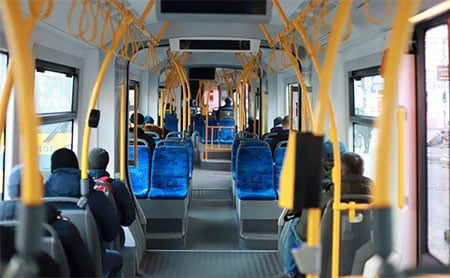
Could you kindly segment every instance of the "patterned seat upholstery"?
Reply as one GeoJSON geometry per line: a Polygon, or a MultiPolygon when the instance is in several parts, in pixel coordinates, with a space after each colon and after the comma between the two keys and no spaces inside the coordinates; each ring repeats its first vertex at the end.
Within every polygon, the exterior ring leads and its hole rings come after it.
{"type": "MultiPolygon", "coordinates": [[[[147,198],[149,190],[150,184],[150,153],[149,148],[145,145],[137,145],[137,165],[129,164],[129,171],[131,183],[134,193],[137,198],[147,198]]],[[[129,148],[129,161],[134,160],[134,146],[130,145],[129,148]]]]}
{"type": "Polygon", "coordinates": [[[274,176],[272,155],[269,147],[267,143],[259,142],[260,146],[254,146],[255,142],[251,142],[250,144],[245,144],[239,148],[237,155],[236,168],[236,179],[237,195],[240,200],[275,200],[276,196],[274,188],[274,181],[273,176],[274,176]]]}
{"type": "Polygon", "coordinates": [[[286,151],[286,147],[287,141],[281,141],[277,146],[275,150],[275,190],[277,194],[278,197],[279,195],[279,181],[281,170],[283,164],[284,158],[286,151]]]}
{"type": "Polygon", "coordinates": [[[236,161],[238,148],[240,147],[241,141],[246,141],[244,142],[250,141],[254,141],[258,142],[260,141],[256,138],[240,138],[237,136],[235,136],[235,138],[233,141],[232,145],[231,162],[231,166],[232,178],[235,179],[236,175],[236,161]]]}
{"type": "Polygon", "coordinates": [[[159,145],[165,141],[161,141],[154,150],[151,178],[151,188],[149,194],[149,199],[183,199],[187,197],[188,187],[189,182],[188,175],[189,164],[188,163],[188,154],[186,148],[182,146],[168,145],[159,145]]]}
{"type": "MultiPolygon", "coordinates": [[[[228,128],[222,128],[219,133],[219,134],[220,143],[232,143],[235,133],[234,129],[228,128]]],[[[219,125],[222,126],[228,127],[232,127],[235,125],[235,121],[232,119],[224,119],[220,121],[219,125]]]]}

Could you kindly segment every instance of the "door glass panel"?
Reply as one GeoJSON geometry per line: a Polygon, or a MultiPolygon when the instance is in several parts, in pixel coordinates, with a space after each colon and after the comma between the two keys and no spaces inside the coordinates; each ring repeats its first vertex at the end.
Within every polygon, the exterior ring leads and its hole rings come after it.
{"type": "Polygon", "coordinates": [[[353,128],[353,152],[357,153],[363,158],[364,162],[364,176],[374,179],[375,173],[376,143],[377,145],[378,130],[370,125],[360,124],[354,123],[353,128]]]}
{"type": "Polygon", "coordinates": [[[426,119],[427,127],[427,173],[428,179],[427,184],[428,200],[428,247],[431,254],[444,263],[448,264],[449,260],[449,247],[444,238],[444,231],[449,228],[449,179],[449,130],[449,80],[448,29],[447,25],[441,25],[428,30],[425,36],[425,61],[426,75],[427,113],[426,119]]]}

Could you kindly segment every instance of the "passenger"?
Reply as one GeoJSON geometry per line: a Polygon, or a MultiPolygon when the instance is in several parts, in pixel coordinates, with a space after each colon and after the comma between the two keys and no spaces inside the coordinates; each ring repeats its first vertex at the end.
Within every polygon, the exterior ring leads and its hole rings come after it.
{"type": "Polygon", "coordinates": [[[167,111],[165,114],[164,123],[164,128],[166,129],[170,132],[174,132],[178,131],[178,120],[175,107],[174,106],[172,112],[167,111]]]}
{"type": "Polygon", "coordinates": [[[147,115],[146,117],[145,115],[145,124],[143,128],[144,131],[148,131],[157,132],[155,133],[159,134],[160,138],[164,138],[165,136],[168,132],[167,130],[163,130],[163,128],[159,127],[160,126],[154,124],[154,120],[151,116],[147,115]]]}
{"type": "MultiPolygon", "coordinates": [[[[330,140],[328,140],[324,143],[323,160],[323,181],[328,184],[331,183],[332,173],[332,169],[334,165],[333,148],[333,146],[330,140]]],[[[347,152],[347,149],[345,145],[342,141],[338,141],[339,145],[340,155],[341,158],[343,154],[347,152]]]]}
{"type": "MultiPolygon", "coordinates": [[[[113,241],[119,234],[119,228],[120,226],[119,219],[112,204],[102,192],[93,190],[94,182],[90,178],[91,187],[88,197],[88,204],[96,221],[99,233],[99,238],[101,247],[103,271],[105,275],[115,276],[119,276],[123,262],[120,253],[114,250],[106,249],[107,243],[113,241]]],[[[81,173],[79,169],[77,158],[73,150],[62,148],[55,151],[51,157],[51,173],[45,184],[45,195],[49,197],[56,196],[74,197],[77,198],[81,197],[80,184],[81,173]]]]}
{"type": "Polygon", "coordinates": [[[282,121],[282,129],[277,135],[273,137],[270,143],[270,147],[273,155],[275,154],[275,149],[278,143],[282,141],[290,139],[289,138],[289,115],[288,115],[284,117],[282,121]]]}
{"type": "MultiPolygon", "coordinates": [[[[95,180],[99,179],[103,179],[111,185],[117,211],[120,221],[120,226],[128,226],[132,224],[135,219],[136,214],[133,202],[131,198],[128,190],[123,183],[119,180],[110,178],[110,174],[105,170],[109,162],[109,154],[105,149],[97,147],[90,150],[88,160],[88,173],[91,178],[95,180]]],[[[121,246],[123,246],[125,238],[124,232],[122,228],[120,230],[120,240],[121,246]]]]}
{"type": "Polygon", "coordinates": [[[246,129],[244,130],[251,133],[258,133],[258,127],[256,127],[256,131],[254,131],[254,127],[255,123],[254,118],[250,116],[248,119],[248,125],[246,129]]]}
{"type": "MultiPolygon", "coordinates": [[[[46,208],[46,222],[51,225],[58,235],[63,247],[68,263],[70,273],[72,277],[88,277],[95,276],[95,267],[93,261],[85,258],[89,258],[89,252],[78,231],[75,225],[65,218],[61,217],[60,212],[54,207],[49,204],[46,208]]],[[[8,193],[11,201],[5,201],[0,204],[0,220],[16,220],[17,216],[16,212],[20,197],[20,192],[22,169],[22,164],[13,167],[7,183],[8,193]]],[[[40,183],[43,183],[41,175],[40,183]]]]}
{"type": "Polygon", "coordinates": [[[219,122],[222,120],[227,119],[234,120],[234,109],[232,101],[233,100],[229,97],[228,96],[225,100],[225,105],[219,107],[217,114],[217,121],[219,122]]]}
{"type": "MultiPolygon", "coordinates": [[[[354,194],[370,194],[372,184],[373,184],[371,180],[363,175],[364,171],[364,161],[358,154],[351,152],[347,152],[341,156],[341,195],[354,194]]],[[[284,261],[284,277],[298,277],[300,274],[296,267],[294,258],[291,253],[291,248],[300,247],[302,242],[306,242],[307,210],[305,209],[302,213],[301,217],[297,218],[291,222],[286,241],[286,253],[284,261]]],[[[320,201],[320,207],[323,212],[329,200],[333,199],[333,186],[331,186],[322,195],[320,201]]]]}
{"type": "Polygon", "coordinates": [[[280,116],[276,117],[273,121],[273,126],[270,131],[272,133],[278,133],[282,131],[283,130],[282,125],[282,118],[280,116]]]}
{"type": "MultiPolygon", "coordinates": [[[[137,120],[137,135],[139,139],[142,139],[147,142],[148,146],[150,150],[150,154],[153,154],[153,150],[155,149],[155,142],[153,138],[149,135],[148,135],[144,132],[143,128],[145,124],[145,117],[140,113],[138,113],[137,120]]],[[[134,128],[130,126],[129,131],[129,138],[133,138],[134,134],[134,128]]],[[[130,124],[134,124],[134,112],[130,117],[129,122],[130,120],[130,124]]]]}

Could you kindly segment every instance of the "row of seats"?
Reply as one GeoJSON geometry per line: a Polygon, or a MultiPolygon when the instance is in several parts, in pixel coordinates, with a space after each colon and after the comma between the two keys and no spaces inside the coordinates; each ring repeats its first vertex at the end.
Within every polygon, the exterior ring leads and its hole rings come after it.
{"type": "MultiPolygon", "coordinates": [[[[153,153],[153,157],[150,157],[150,151],[142,140],[143,145],[137,145],[137,166],[131,163],[129,166],[130,179],[136,198],[162,199],[166,198],[170,199],[174,199],[184,198],[187,193],[187,188],[192,177],[193,165],[193,147],[191,137],[182,137],[182,133],[176,132],[174,133],[169,133],[166,140],[162,140],[158,142],[153,153]]],[[[134,146],[129,145],[129,159],[131,162],[134,158],[134,146]]]]}
{"type": "Polygon", "coordinates": [[[284,158],[286,151],[287,141],[283,141],[278,144],[273,159],[269,144],[265,141],[261,141],[257,138],[240,138],[236,137],[232,146],[232,158],[231,165],[232,177],[236,185],[237,192],[242,191],[242,187],[246,187],[245,194],[241,194],[242,198],[247,199],[277,199],[279,192],[279,178],[284,158]],[[261,188],[266,188],[262,192],[261,188]]]}
{"type": "MultiPolygon", "coordinates": [[[[235,135],[234,127],[236,122],[232,119],[222,119],[218,123],[216,119],[210,118],[208,121],[208,126],[212,126],[215,127],[220,126],[224,128],[219,129],[215,128],[213,131],[211,137],[211,132],[212,131],[208,130],[208,143],[219,143],[228,144],[232,143],[235,135]]],[[[195,130],[200,134],[201,140],[202,143],[206,143],[206,126],[204,122],[205,118],[198,114],[197,114],[194,119],[195,130]]]]}

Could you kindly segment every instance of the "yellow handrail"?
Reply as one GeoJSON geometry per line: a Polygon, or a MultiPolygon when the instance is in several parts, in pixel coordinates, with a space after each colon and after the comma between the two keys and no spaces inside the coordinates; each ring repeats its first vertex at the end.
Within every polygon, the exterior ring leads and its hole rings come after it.
{"type": "Polygon", "coordinates": [[[397,173],[398,177],[398,207],[403,209],[404,205],[404,178],[405,180],[404,174],[405,170],[404,169],[404,151],[405,147],[404,138],[405,130],[404,126],[405,122],[405,112],[406,114],[405,108],[399,106],[398,111],[397,121],[398,127],[398,169],[397,173]]]}
{"type": "MultiPolygon", "coordinates": [[[[12,1],[0,1],[7,41],[14,65],[11,68],[16,81],[18,110],[20,114],[21,124],[19,125],[22,141],[23,152],[21,152],[23,164],[25,165],[22,178],[21,201],[26,206],[38,206],[42,203],[41,198],[43,194],[43,184],[34,182],[40,178],[38,166],[37,141],[37,126],[38,122],[35,111],[34,94],[29,94],[34,91],[34,71],[29,39],[31,33],[23,32],[22,12],[21,11],[20,2],[12,1]]],[[[31,28],[34,23],[30,23],[31,28]]]]}
{"type": "MultiPolygon", "coordinates": [[[[115,50],[127,28],[127,24],[122,20],[119,28],[116,33],[109,49],[106,54],[102,65],[98,74],[96,82],[93,88],[89,105],[87,110],[87,114],[83,138],[81,162],[81,180],[88,180],[87,168],[88,164],[88,153],[90,134],[90,128],[88,122],[90,111],[95,107],[98,97],[101,85],[107,70],[109,64],[115,51],[115,50]]],[[[148,13],[142,15],[139,21],[144,20],[148,13]]],[[[146,5],[152,5],[151,1],[146,5]]],[[[133,16],[130,13],[129,16],[133,16]]],[[[151,9],[147,9],[145,11],[149,10],[151,9]]]]}
{"type": "Polygon", "coordinates": [[[391,168],[388,162],[392,147],[390,134],[392,134],[393,126],[393,120],[395,111],[395,107],[398,94],[397,90],[398,78],[398,69],[400,64],[401,54],[405,47],[410,34],[409,31],[410,24],[408,20],[421,1],[415,0],[409,1],[398,1],[398,6],[389,43],[389,50],[385,59],[386,65],[383,67],[385,72],[385,81],[382,108],[380,116],[377,120],[375,125],[378,129],[379,133],[379,141],[377,147],[377,153],[375,175],[375,184],[374,199],[377,208],[387,208],[390,206],[388,181],[391,168]]]}

